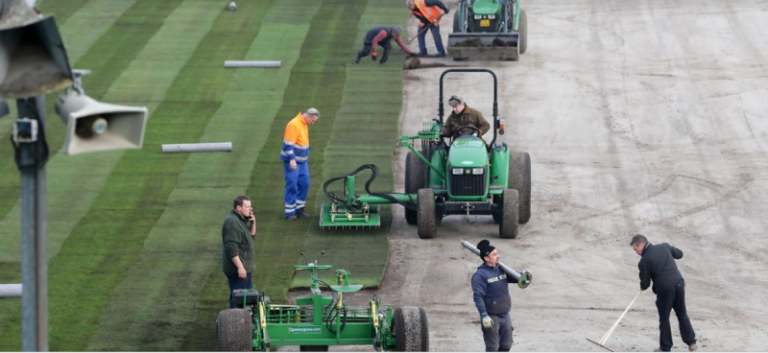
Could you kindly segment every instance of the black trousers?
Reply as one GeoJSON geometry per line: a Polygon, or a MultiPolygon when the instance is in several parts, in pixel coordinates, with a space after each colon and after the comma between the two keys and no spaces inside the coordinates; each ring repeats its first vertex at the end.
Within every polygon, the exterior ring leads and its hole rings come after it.
{"type": "Polygon", "coordinates": [[[671,310],[674,310],[678,319],[680,332],[683,340],[688,345],[696,343],[695,333],[688,317],[685,302],[685,285],[683,279],[675,285],[658,293],[656,303],[659,315],[660,343],[660,347],[662,351],[670,351],[673,345],[670,321],[671,310]]]}

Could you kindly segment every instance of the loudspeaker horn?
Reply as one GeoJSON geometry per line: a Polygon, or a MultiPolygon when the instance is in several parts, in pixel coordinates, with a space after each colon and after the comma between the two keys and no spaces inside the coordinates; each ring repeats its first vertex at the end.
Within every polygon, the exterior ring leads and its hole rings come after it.
{"type": "Polygon", "coordinates": [[[64,152],[68,155],[119,149],[138,149],[142,147],[148,112],[147,107],[132,107],[99,102],[74,89],[66,89],[59,97],[55,105],[56,112],[67,125],[67,132],[64,152]]]}
{"type": "Polygon", "coordinates": [[[71,84],[73,80],[72,72],[64,45],[55,20],[52,16],[42,16],[38,14],[29,6],[25,0],[0,0],[0,97],[9,98],[23,98],[35,96],[58,90],[71,84]]]}

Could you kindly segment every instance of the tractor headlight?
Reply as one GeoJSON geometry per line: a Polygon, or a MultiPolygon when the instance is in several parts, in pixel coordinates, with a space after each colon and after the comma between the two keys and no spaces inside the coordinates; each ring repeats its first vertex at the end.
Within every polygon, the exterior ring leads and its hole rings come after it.
{"type": "Polygon", "coordinates": [[[482,175],[484,172],[484,168],[472,168],[472,174],[475,175],[482,175]]]}
{"type": "Polygon", "coordinates": [[[478,20],[482,19],[482,15],[474,15],[474,19],[477,20],[478,20]]]}
{"type": "Polygon", "coordinates": [[[494,20],[496,16],[494,15],[496,14],[490,14],[492,15],[488,15],[488,19],[494,20]]]}
{"type": "Polygon", "coordinates": [[[455,175],[462,175],[464,172],[465,171],[461,168],[453,168],[452,170],[452,174],[455,175]]]}

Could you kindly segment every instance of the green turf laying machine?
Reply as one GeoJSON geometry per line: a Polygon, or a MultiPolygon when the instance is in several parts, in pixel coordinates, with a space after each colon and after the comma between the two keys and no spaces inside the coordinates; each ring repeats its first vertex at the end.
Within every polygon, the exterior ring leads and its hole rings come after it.
{"type": "MultiPolygon", "coordinates": [[[[531,214],[530,204],[531,194],[531,163],[529,153],[513,151],[504,143],[496,143],[497,134],[504,134],[504,123],[498,116],[497,78],[493,71],[486,69],[461,68],[445,70],[440,77],[439,104],[438,110],[439,118],[424,124],[424,128],[414,136],[400,136],[398,145],[410,149],[405,162],[405,193],[374,193],[370,191],[370,186],[378,171],[375,165],[364,165],[347,175],[330,179],[324,183],[323,189],[330,202],[323,204],[320,219],[320,227],[324,229],[365,228],[375,228],[380,226],[380,205],[397,203],[405,207],[405,217],[408,224],[417,225],[419,238],[433,238],[436,234],[436,227],[445,215],[491,215],[499,227],[499,233],[502,238],[515,238],[518,233],[518,225],[529,221],[531,214]],[[439,133],[439,128],[443,123],[444,110],[443,81],[448,73],[488,73],[493,77],[494,87],[493,114],[493,139],[489,145],[482,138],[471,134],[456,134],[447,141],[439,133]],[[366,194],[357,194],[355,187],[356,174],[364,170],[371,170],[372,174],[365,184],[366,194]],[[342,198],[329,191],[330,184],[343,180],[342,198]],[[415,146],[416,140],[420,140],[420,152],[415,146]]],[[[465,132],[479,132],[475,126],[467,125],[457,130],[465,132]]]]}
{"type": "Polygon", "coordinates": [[[515,61],[527,50],[527,16],[525,10],[520,9],[520,0],[459,0],[459,6],[454,15],[453,32],[448,35],[448,55],[457,61],[465,60],[470,58],[515,61]]]}
{"type": "Polygon", "coordinates": [[[267,351],[276,346],[300,346],[300,351],[328,351],[328,345],[372,345],[378,351],[429,351],[428,321],[425,312],[420,308],[409,306],[393,309],[392,305],[383,305],[375,295],[365,308],[350,308],[344,300],[344,294],[358,292],[363,285],[349,285],[349,271],[336,269],[337,284],[331,285],[319,279],[318,271],[331,269],[331,265],[319,265],[317,261],[295,266],[296,271],[310,271],[310,296],[297,298],[295,305],[273,305],[267,297],[255,290],[236,290],[232,292],[239,308],[220,311],[217,320],[217,351],[267,351]],[[328,297],[322,296],[321,288],[325,288],[332,294],[328,297]]]}

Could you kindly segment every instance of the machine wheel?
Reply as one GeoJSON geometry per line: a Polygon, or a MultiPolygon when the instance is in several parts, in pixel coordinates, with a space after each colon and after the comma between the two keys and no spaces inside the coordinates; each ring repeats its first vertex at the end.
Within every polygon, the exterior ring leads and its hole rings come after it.
{"type": "Polygon", "coordinates": [[[429,351],[429,340],[428,323],[426,315],[423,309],[407,306],[396,309],[394,313],[394,329],[396,337],[396,351],[405,352],[425,352],[429,351]]]}
{"type": "Polygon", "coordinates": [[[501,238],[510,239],[516,238],[518,234],[519,200],[519,196],[517,190],[511,189],[503,190],[501,214],[501,220],[499,224],[499,232],[501,238]]]}
{"type": "Polygon", "coordinates": [[[233,352],[237,351],[244,352],[253,350],[252,343],[253,336],[252,325],[252,320],[248,311],[241,309],[228,309],[219,312],[217,320],[217,351],[228,351],[233,352]]]}
{"type": "MultiPolygon", "coordinates": [[[[405,194],[417,194],[419,190],[425,187],[424,166],[422,161],[413,152],[409,152],[406,157],[405,168],[405,194]]],[[[407,224],[416,225],[418,220],[417,210],[413,210],[405,207],[405,217],[407,224]]]]}
{"type": "Polygon", "coordinates": [[[417,202],[418,206],[418,234],[421,239],[430,239],[435,237],[436,233],[436,218],[435,205],[434,190],[426,188],[418,191],[418,198],[417,202]]]}
{"type": "Polygon", "coordinates": [[[531,210],[530,206],[531,200],[531,163],[529,154],[525,152],[521,152],[511,151],[510,156],[509,186],[519,192],[519,220],[520,224],[528,223],[531,217],[531,210]]]}
{"type": "Polygon", "coordinates": [[[300,347],[300,351],[305,352],[326,352],[329,350],[329,346],[325,345],[301,345],[300,347]]]}
{"type": "Polygon", "coordinates": [[[527,16],[525,10],[521,10],[520,17],[519,38],[519,54],[525,54],[527,47],[527,16]]]}

